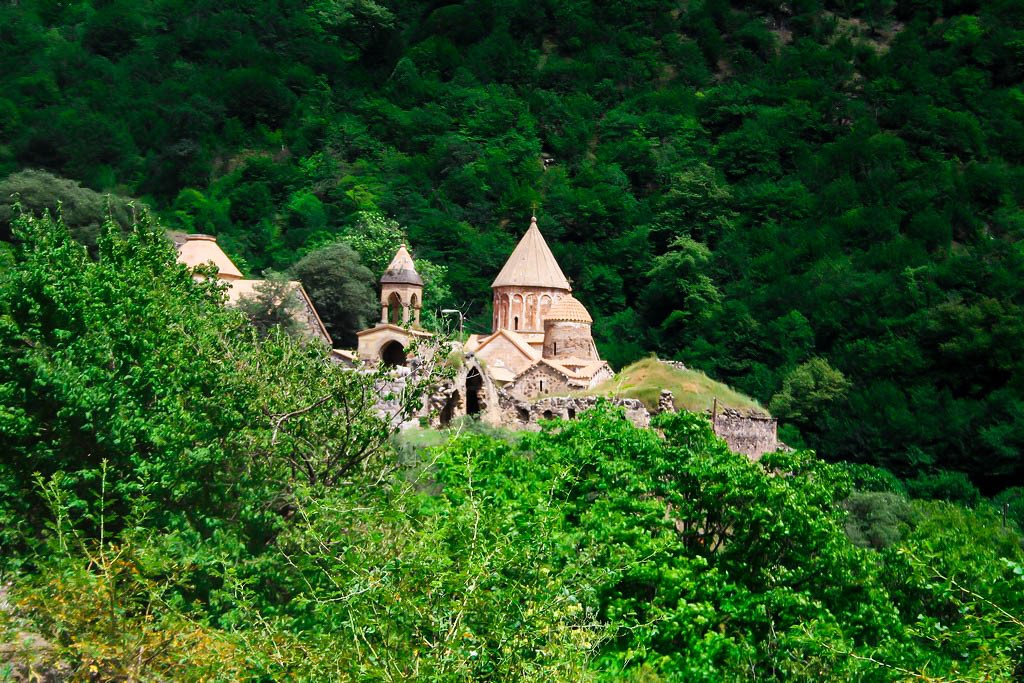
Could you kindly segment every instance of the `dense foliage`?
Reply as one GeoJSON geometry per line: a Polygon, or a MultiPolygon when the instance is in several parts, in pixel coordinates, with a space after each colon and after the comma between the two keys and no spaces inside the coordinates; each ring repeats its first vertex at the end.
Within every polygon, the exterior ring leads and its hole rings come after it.
{"type": "Polygon", "coordinates": [[[225,308],[217,282],[193,280],[159,230],[145,223],[125,235],[110,221],[101,232],[95,259],[54,220],[18,218],[13,226],[18,245],[0,277],[0,436],[8,449],[0,467],[0,673],[80,680],[666,680],[1010,680],[1024,673],[1024,540],[1012,519],[1005,523],[990,506],[906,499],[899,481],[878,468],[823,463],[807,451],[766,455],[759,463],[730,452],[700,415],[664,413],[649,430],[633,427],[619,410],[604,403],[571,421],[547,423],[542,432],[510,436],[469,422],[447,435],[415,431],[389,441],[392,428],[373,408],[377,375],[346,370],[325,361],[326,348],[251,329],[240,312],[225,308]]]}
{"type": "Polygon", "coordinates": [[[941,468],[966,472],[986,487],[1003,487],[1023,476],[1024,395],[1021,388],[1024,197],[1024,10],[1019,0],[800,0],[726,0],[615,2],[483,0],[452,2],[345,0],[231,2],[24,0],[0,5],[0,173],[42,167],[94,189],[145,198],[177,229],[214,233],[244,265],[282,270],[355,223],[362,211],[391,216],[405,226],[418,254],[446,267],[453,299],[431,304],[467,308],[473,332],[488,326],[488,286],[533,209],[581,298],[591,308],[601,349],[617,366],[650,351],[682,359],[768,404],[774,395],[809,378],[806,363],[822,360],[846,389],[792,420],[804,441],[830,457],[881,464],[907,474],[941,468]]]}

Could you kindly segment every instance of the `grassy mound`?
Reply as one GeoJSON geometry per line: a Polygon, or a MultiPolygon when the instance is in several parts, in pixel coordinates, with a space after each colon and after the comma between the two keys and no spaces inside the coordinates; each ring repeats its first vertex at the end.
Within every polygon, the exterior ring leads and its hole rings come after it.
{"type": "Polygon", "coordinates": [[[602,395],[614,397],[639,399],[650,409],[656,408],[661,390],[666,389],[672,391],[677,408],[700,412],[711,409],[716,397],[720,408],[725,407],[747,411],[752,410],[767,414],[766,410],[753,399],[709,378],[702,372],[694,370],[683,370],[664,363],[654,358],[647,358],[627,366],[611,379],[584,393],[588,395],[602,395]]]}

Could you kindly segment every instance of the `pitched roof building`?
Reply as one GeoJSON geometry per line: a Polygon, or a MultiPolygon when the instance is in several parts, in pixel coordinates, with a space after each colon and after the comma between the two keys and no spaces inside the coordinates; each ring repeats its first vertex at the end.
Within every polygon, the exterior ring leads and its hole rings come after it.
{"type": "MultiPolygon", "coordinates": [[[[228,304],[237,305],[241,299],[256,297],[259,293],[256,289],[266,280],[245,279],[241,272],[216,242],[216,237],[202,234],[191,234],[183,236],[179,233],[175,240],[178,252],[178,262],[192,269],[202,265],[213,264],[218,270],[217,278],[227,284],[228,304]]],[[[330,346],[332,340],[311,300],[299,281],[290,281],[290,285],[302,304],[300,311],[295,314],[302,329],[309,337],[322,340],[330,346]]]]}

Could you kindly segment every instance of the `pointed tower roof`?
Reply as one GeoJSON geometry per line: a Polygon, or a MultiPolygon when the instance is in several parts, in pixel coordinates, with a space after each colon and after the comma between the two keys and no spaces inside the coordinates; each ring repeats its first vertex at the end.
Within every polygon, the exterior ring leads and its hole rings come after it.
{"type": "Polygon", "coordinates": [[[531,225],[514,250],[492,284],[492,288],[507,286],[529,286],[571,290],[570,285],[546,243],[537,225],[537,220],[535,216],[531,218],[531,225]]]}
{"type": "Polygon", "coordinates": [[[214,236],[199,234],[189,234],[178,249],[178,261],[191,268],[208,263],[212,263],[219,269],[218,278],[231,280],[243,278],[242,274],[232,261],[217,244],[214,236]]]}
{"type": "Polygon", "coordinates": [[[422,286],[424,282],[415,268],[412,256],[407,249],[405,244],[401,244],[399,248],[390,264],[381,279],[381,284],[408,284],[422,286]]]}

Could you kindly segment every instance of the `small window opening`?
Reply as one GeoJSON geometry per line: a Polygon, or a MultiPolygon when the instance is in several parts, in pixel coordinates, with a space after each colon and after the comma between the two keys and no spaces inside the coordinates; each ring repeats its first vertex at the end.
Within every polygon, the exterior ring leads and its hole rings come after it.
{"type": "Polygon", "coordinates": [[[542,380],[540,380],[539,385],[540,391],[543,392],[544,390],[544,381],[542,380]]]}
{"type": "Polygon", "coordinates": [[[568,411],[568,419],[572,420],[576,418],[576,410],[573,408],[569,408],[568,411]]]}
{"type": "Polygon", "coordinates": [[[519,317],[515,315],[514,320],[514,330],[518,331],[519,327],[519,317]]]}
{"type": "Polygon", "coordinates": [[[553,353],[556,354],[557,354],[557,342],[553,342],[553,353]]]}

